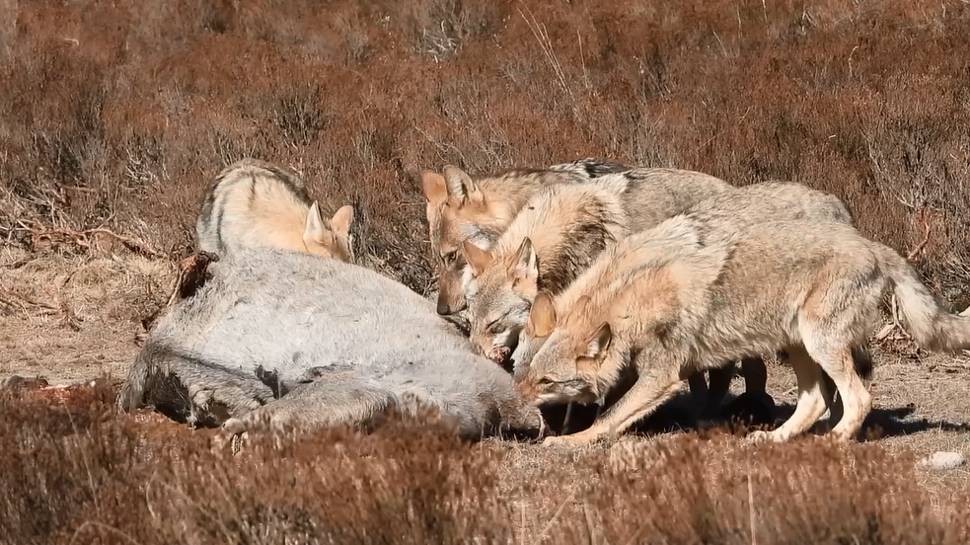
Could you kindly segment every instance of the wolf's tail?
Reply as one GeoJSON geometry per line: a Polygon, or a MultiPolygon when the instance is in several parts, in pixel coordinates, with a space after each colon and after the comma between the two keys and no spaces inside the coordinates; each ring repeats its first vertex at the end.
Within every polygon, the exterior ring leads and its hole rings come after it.
{"type": "Polygon", "coordinates": [[[952,352],[970,348],[970,316],[955,315],[942,308],[905,259],[892,249],[877,243],[876,252],[881,265],[893,281],[896,299],[905,321],[907,331],[914,337],[919,344],[928,349],[952,352]]]}

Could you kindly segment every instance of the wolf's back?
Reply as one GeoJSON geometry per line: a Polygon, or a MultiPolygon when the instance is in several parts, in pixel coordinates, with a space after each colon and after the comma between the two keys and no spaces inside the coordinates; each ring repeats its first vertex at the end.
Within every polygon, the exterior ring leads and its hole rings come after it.
{"type": "Polygon", "coordinates": [[[252,245],[268,242],[277,247],[288,247],[296,243],[303,231],[303,224],[311,202],[304,183],[297,173],[282,167],[253,159],[244,159],[227,167],[216,176],[205,194],[196,226],[197,245],[199,250],[222,253],[231,248],[241,244],[252,245]],[[260,241],[261,237],[275,236],[280,240],[260,241]]]}

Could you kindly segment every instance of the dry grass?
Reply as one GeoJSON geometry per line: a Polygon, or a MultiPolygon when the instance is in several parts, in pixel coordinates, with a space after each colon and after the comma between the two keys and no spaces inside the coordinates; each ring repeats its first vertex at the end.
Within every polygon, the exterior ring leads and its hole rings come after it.
{"type": "Polygon", "coordinates": [[[970,536],[965,492],[955,492],[946,504],[935,504],[917,482],[912,458],[892,455],[875,445],[840,446],[817,439],[760,448],[743,447],[733,436],[717,434],[702,438],[681,434],[654,442],[626,441],[577,451],[542,452],[540,470],[526,479],[506,469],[536,456],[540,447],[522,444],[510,449],[500,441],[466,444],[421,422],[399,422],[368,436],[342,430],[256,441],[234,458],[211,432],[193,432],[149,415],[122,416],[112,407],[113,389],[103,386],[76,388],[52,400],[48,391],[1,395],[0,405],[0,486],[5,492],[0,500],[0,543],[32,544],[81,543],[535,543],[965,543],[970,536]]]}
{"type": "Polygon", "coordinates": [[[225,164],[248,154],[293,166],[310,180],[315,193],[331,207],[353,201],[365,219],[362,236],[370,262],[422,291],[430,284],[420,198],[413,177],[417,169],[454,161],[477,173],[518,165],[542,165],[592,154],[637,164],[675,166],[709,172],[739,184],[772,178],[796,179],[845,197],[866,233],[916,257],[926,278],[961,309],[970,302],[966,218],[970,213],[968,70],[970,7],[959,1],[865,2],[822,0],[805,3],[702,1],[631,4],[624,2],[508,2],[428,0],[412,3],[335,1],[322,8],[314,2],[180,2],[8,2],[0,54],[0,205],[0,237],[28,247],[32,241],[21,222],[81,230],[106,226],[139,238],[170,254],[184,253],[203,184],[225,164]]]}

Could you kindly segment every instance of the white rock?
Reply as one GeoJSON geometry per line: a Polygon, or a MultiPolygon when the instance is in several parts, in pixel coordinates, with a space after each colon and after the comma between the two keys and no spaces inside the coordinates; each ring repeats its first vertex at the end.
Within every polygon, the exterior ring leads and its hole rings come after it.
{"type": "Polygon", "coordinates": [[[938,451],[920,461],[920,464],[934,470],[952,470],[965,464],[966,460],[964,455],[958,452],[938,451]]]}

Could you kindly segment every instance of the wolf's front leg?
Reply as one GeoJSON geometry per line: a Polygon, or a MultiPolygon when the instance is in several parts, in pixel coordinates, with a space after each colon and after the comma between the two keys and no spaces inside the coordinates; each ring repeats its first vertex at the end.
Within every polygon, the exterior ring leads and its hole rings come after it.
{"type": "Polygon", "coordinates": [[[681,382],[678,376],[659,377],[641,376],[625,395],[611,408],[587,429],[576,434],[548,437],[543,444],[556,445],[580,445],[590,443],[606,437],[619,435],[642,418],[651,413],[680,389],[681,382]]]}

